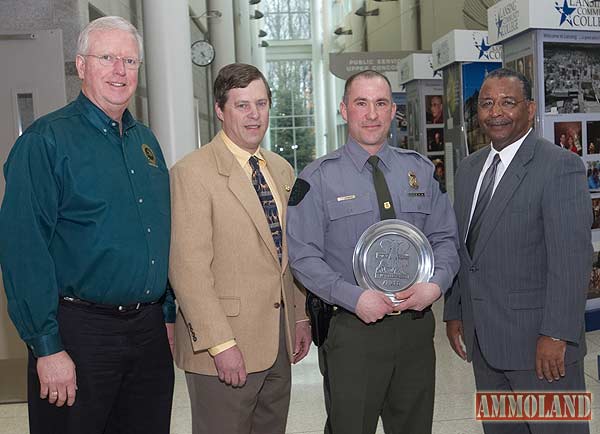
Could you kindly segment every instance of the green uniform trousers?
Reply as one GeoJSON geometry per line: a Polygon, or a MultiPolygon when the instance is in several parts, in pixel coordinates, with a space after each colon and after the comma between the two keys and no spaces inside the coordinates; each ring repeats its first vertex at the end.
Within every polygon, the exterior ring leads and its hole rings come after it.
{"type": "Polygon", "coordinates": [[[325,403],[328,417],[324,432],[328,434],[375,434],[380,415],[386,434],[431,434],[432,425],[435,381],[435,354],[433,341],[435,321],[431,311],[426,312],[423,318],[414,320],[410,312],[394,316],[387,316],[378,322],[367,325],[352,313],[338,309],[332,318],[328,338],[319,351],[320,368],[324,378],[325,403]]]}

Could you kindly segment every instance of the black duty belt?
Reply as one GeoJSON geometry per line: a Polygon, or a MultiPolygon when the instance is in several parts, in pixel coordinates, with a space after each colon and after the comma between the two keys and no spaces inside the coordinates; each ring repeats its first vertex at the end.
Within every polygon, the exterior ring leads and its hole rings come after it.
{"type": "Polygon", "coordinates": [[[143,302],[126,305],[109,305],[91,302],[77,298],[62,296],[59,301],[64,305],[75,305],[110,312],[125,313],[140,310],[145,307],[160,303],[164,300],[164,296],[158,300],[150,302],[143,302]]]}
{"type": "MultiPolygon", "coordinates": [[[[428,306],[421,311],[413,310],[409,309],[388,314],[390,316],[407,315],[411,315],[412,320],[422,319],[427,312],[431,311],[431,306],[428,306]]],[[[348,313],[352,313],[338,306],[333,307],[334,314],[343,312],[348,313]]]]}

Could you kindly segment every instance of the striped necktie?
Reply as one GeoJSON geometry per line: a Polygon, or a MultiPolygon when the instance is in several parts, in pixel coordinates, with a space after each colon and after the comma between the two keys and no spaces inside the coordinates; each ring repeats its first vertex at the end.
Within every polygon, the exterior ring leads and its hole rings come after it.
{"type": "Polygon", "coordinates": [[[252,183],[256,191],[264,211],[278,255],[280,263],[282,259],[282,231],[277,207],[271,191],[260,169],[259,160],[256,156],[250,156],[249,163],[252,168],[252,183]]]}

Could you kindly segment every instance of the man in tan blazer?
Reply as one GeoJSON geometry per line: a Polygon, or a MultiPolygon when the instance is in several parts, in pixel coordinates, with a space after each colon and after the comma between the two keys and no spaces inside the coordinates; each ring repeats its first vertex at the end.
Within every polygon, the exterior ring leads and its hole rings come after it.
{"type": "Polygon", "coordinates": [[[290,362],[297,363],[307,354],[310,343],[310,327],[304,311],[304,294],[295,286],[288,264],[285,225],[286,204],[294,181],[292,168],[282,157],[259,147],[268,126],[271,95],[266,79],[258,69],[250,65],[232,64],[222,68],[214,84],[215,109],[223,128],[211,142],[182,159],[171,169],[172,211],[172,234],[169,276],[179,304],[175,336],[175,361],[185,372],[191,401],[193,434],[284,434],[286,425],[291,383],[290,362]]]}

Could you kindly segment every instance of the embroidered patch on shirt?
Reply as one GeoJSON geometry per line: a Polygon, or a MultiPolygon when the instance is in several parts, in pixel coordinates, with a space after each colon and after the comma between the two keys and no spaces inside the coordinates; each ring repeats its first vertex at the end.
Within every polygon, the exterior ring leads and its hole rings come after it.
{"type": "Polygon", "coordinates": [[[303,199],[310,189],[310,184],[306,181],[298,177],[295,182],[289,197],[288,206],[295,206],[299,204],[303,199]]]}
{"type": "Polygon", "coordinates": [[[152,149],[146,144],[142,144],[142,150],[150,165],[154,167],[158,167],[156,157],[152,149]]]}

